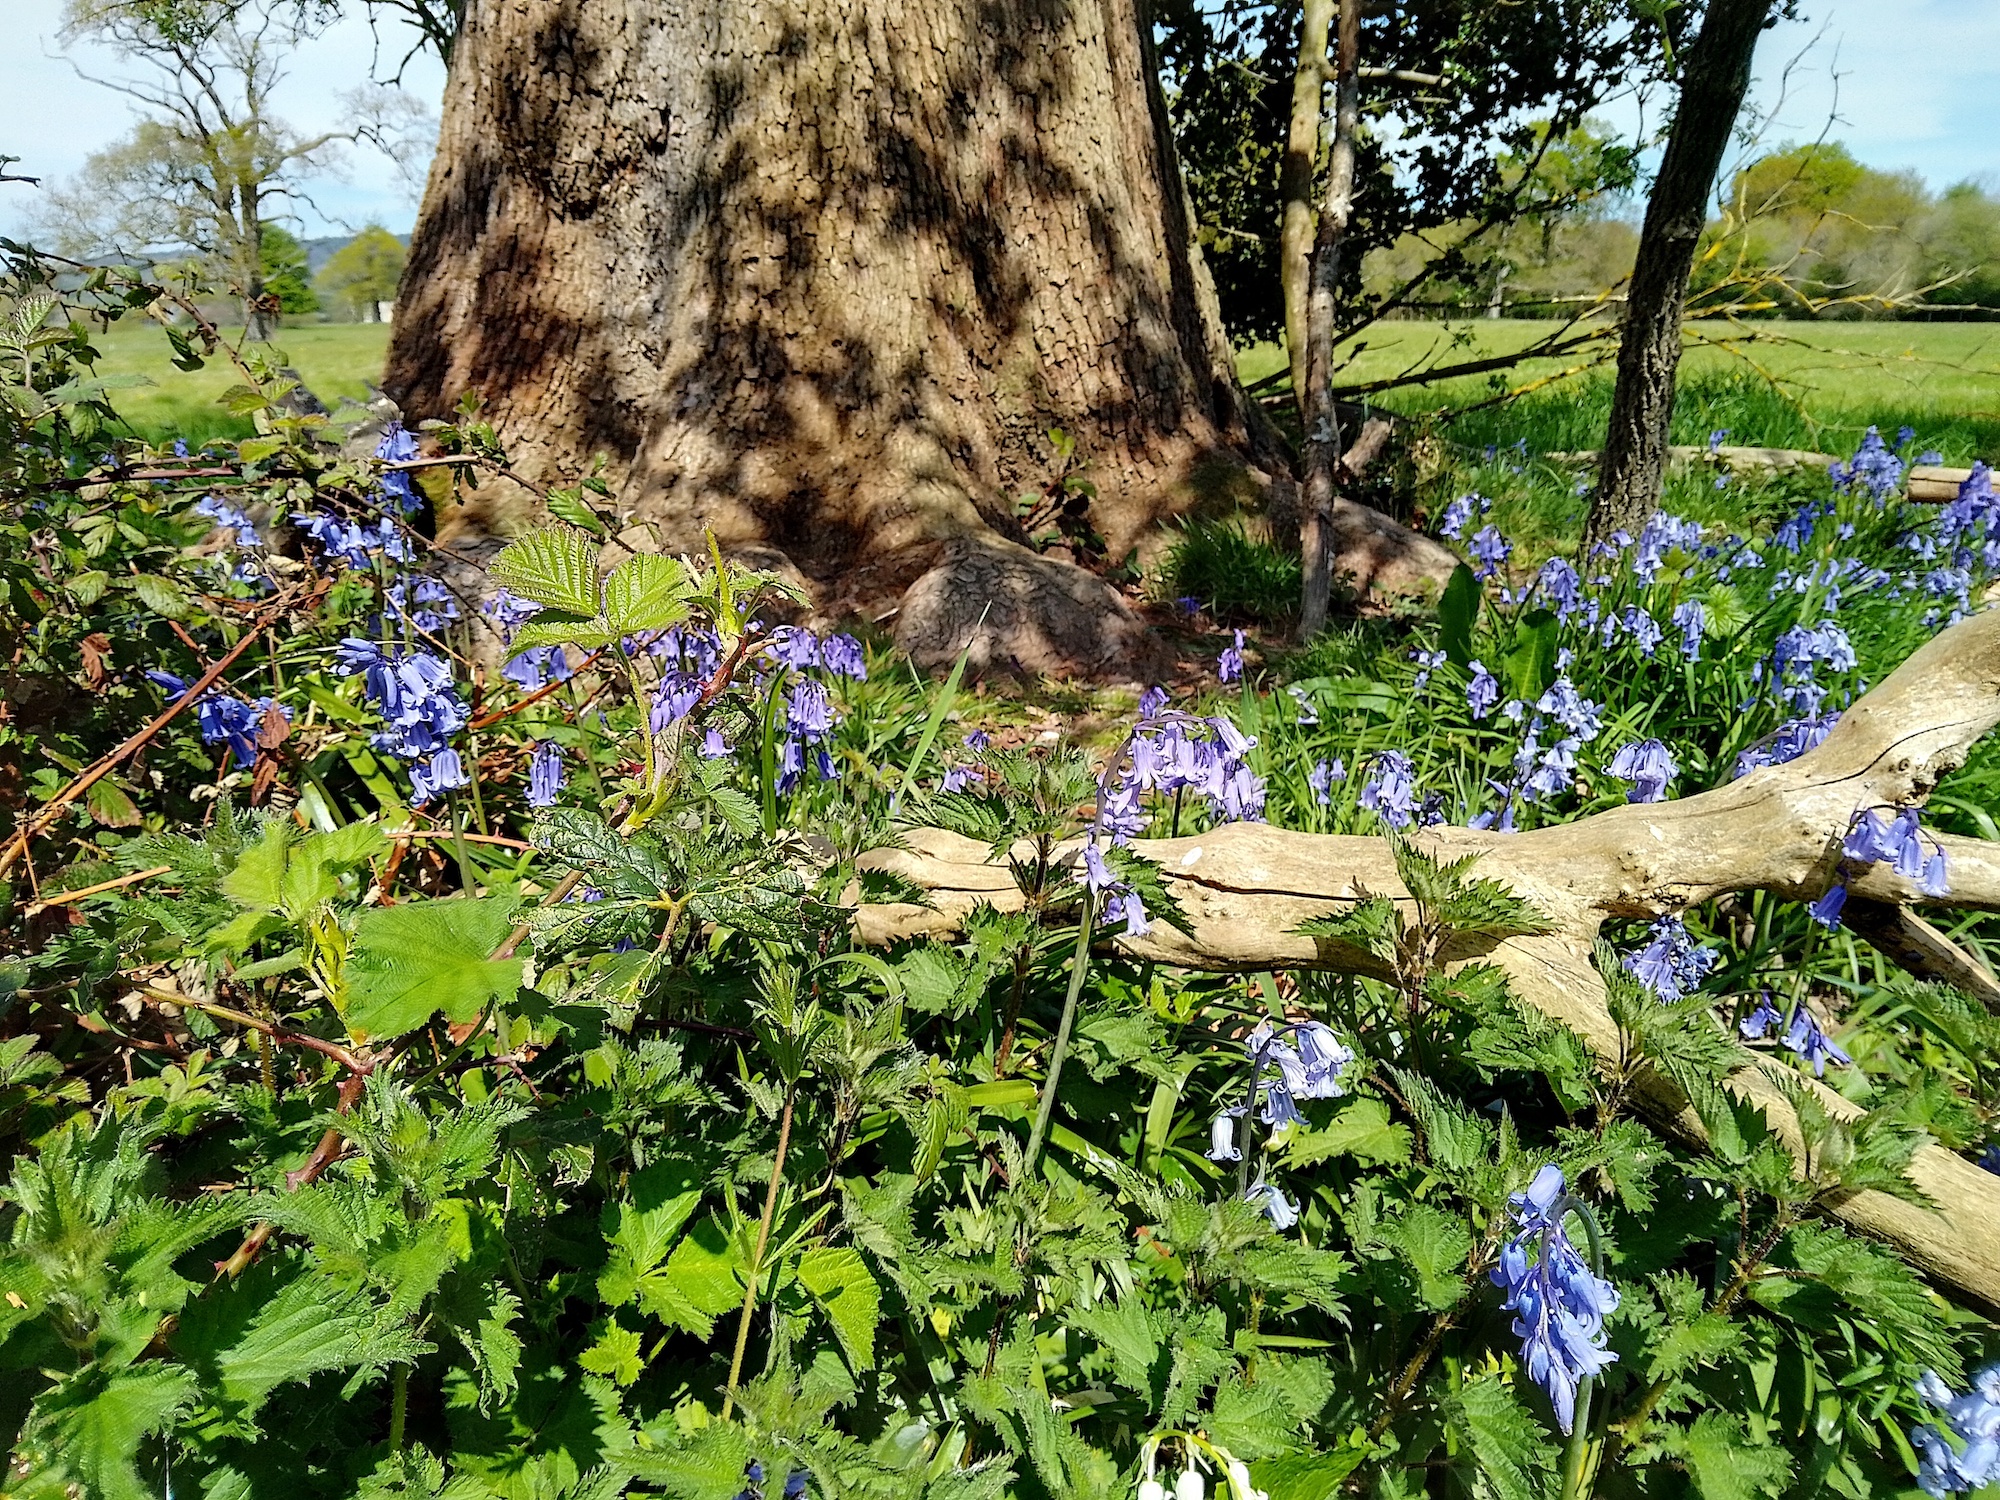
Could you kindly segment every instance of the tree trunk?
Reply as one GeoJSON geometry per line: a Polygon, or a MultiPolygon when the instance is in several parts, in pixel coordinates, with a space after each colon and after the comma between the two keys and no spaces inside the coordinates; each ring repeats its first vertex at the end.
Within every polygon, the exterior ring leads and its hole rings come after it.
{"type": "Polygon", "coordinates": [[[1280,191],[1283,208],[1280,257],[1287,347],[1295,399],[1305,428],[1307,312],[1311,252],[1315,237],[1314,193],[1321,127],[1323,93],[1328,71],[1327,44],[1335,9],[1335,0],[1305,0],[1288,130],[1287,150],[1281,164],[1280,191]]]}
{"type": "Polygon", "coordinates": [[[1324,626],[1329,606],[1333,574],[1335,489],[1342,450],[1331,366],[1340,251],[1352,205],[1355,136],[1358,125],[1358,63],[1360,0],[1340,0],[1335,72],[1336,114],[1324,198],[1314,239],[1306,324],[1305,389],[1300,405],[1304,430],[1304,463],[1301,541],[1304,585],[1298,638],[1308,640],[1324,626]]]}
{"type": "Polygon", "coordinates": [[[1757,38],[1768,22],[1772,0],[1711,0],[1698,36],[1685,57],[1680,97],[1659,171],[1649,201],[1630,285],[1611,413],[1598,484],[1584,531],[1585,551],[1622,530],[1635,534],[1658,507],[1664,474],[1687,287],[1716,175],[1745,95],[1757,38]]]}
{"type": "Polygon", "coordinates": [[[897,639],[927,663],[972,648],[974,665],[1135,676],[1152,664],[1152,639],[1112,589],[1021,545],[1015,499],[1061,481],[1049,430],[1069,433],[1094,494],[1089,517],[1114,562],[1199,504],[1257,504],[1284,461],[1257,441],[1194,244],[1147,45],[1142,0],[991,0],[986,4],[831,6],[815,0],[721,0],[693,7],[654,0],[472,0],[453,54],[439,143],[396,317],[385,387],[413,418],[443,414],[472,389],[527,475],[573,474],[605,454],[623,514],[656,530],[638,545],[697,548],[706,529],[738,553],[778,550],[814,583],[821,612],[875,614],[921,580],[899,609],[897,639]]]}

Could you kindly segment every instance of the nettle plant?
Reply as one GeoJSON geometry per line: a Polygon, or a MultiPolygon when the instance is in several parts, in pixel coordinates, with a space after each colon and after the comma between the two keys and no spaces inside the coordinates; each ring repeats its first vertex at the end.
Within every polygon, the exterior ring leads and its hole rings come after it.
{"type": "MultiPolygon", "coordinates": [[[[921,685],[848,637],[758,624],[784,587],[726,562],[614,548],[597,475],[546,496],[557,522],[516,539],[476,584],[438,563],[430,529],[470,477],[505,466],[471,409],[419,435],[285,415],[280,374],[251,364],[239,400],[259,435],[200,454],[103,452],[34,416],[61,459],[25,478],[67,528],[27,566],[51,669],[76,674],[93,609],[138,587],[71,590],[103,506],[118,537],[194,579],[174,617],[121,613],[95,751],[177,707],[148,752],[101,775],[131,801],[63,845],[41,824],[41,908],[8,943],[0,1051],[0,1364],[7,1495],[674,1497],[926,1496],[1654,1496],[1967,1491],[1993,1477],[1992,1329],[1821,1211],[1861,1187],[1897,1193],[1918,1141],[1976,1146],[1993,1103],[1994,1021],[1962,996],[1861,974],[1838,911],[1768,903],[1644,930],[1599,953],[1621,1057],[1600,1067],[1575,1033],[1518,1002],[1482,953],[1546,920],[1476,865],[1428,855],[1417,827],[1440,816],[1530,822],[1729,775],[1739,756],[1795,754],[1865,668],[1829,629],[1834,602],[1904,650],[1957,604],[1960,580],[1845,561],[1863,546],[1978,581],[1986,518],[1973,502],[1927,561],[1865,488],[1781,517],[1777,570],[1682,527],[1504,600],[1461,580],[1431,640],[1260,695],[1238,640],[1225,712],[1198,713],[1153,691],[1099,754],[948,739],[962,680],[921,685]],[[1391,833],[1400,887],[1303,929],[1347,974],[1194,974],[1120,950],[1191,922],[1135,840],[1258,818],[1391,833]],[[1799,1087],[1800,1156],[1723,1082],[1773,1036],[1868,1107],[1840,1120],[1799,1087]],[[961,836],[1004,872],[989,901],[951,908],[893,870],[923,827],[961,836]],[[1635,1095],[1663,1076],[1693,1104],[1709,1140],[1697,1151],[1643,1123],[1635,1095]],[[506,639],[497,674],[476,643],[488,628],[506,639]]],[[[1840,866],[1929,867],[1935,839],[1898,809],[1859,809],[1840,866]]],[[[63,750],[40,802],[51,820],[90,760],[63,750]]]]}

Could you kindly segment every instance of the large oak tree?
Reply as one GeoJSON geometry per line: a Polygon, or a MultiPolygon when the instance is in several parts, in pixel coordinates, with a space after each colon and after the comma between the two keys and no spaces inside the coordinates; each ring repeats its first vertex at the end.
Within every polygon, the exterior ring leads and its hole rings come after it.
{"type": "MultiPolygon", "coordinates": [[[[1144,633],[1103,584],[1021,547],[1015,501],[1063,479],[1052,428],[1068,433],[1095,493],[1090,518],[1116,559],[1191,508],[1262,498],[1286,462],[1243,398],[1189,222],[1138,0],[994,0],[929,6],[795,0],[472,0],[454,49],[439,144],[400,302],[387,388],[413,417],[439,415],[472,389],[527,472],[549,477],[609,458],[624,514],[655,525],[662,545],[780,548],[812,581],[829,612],[903,599],[898,635],[922,656],[949,655],[971,641],[977,662],[1108,670],[1142,664],[1144,633]]],[[[1347,566],[1362,575],[1435,568],[1435,549],[1350,506],[1347,566]]]]}

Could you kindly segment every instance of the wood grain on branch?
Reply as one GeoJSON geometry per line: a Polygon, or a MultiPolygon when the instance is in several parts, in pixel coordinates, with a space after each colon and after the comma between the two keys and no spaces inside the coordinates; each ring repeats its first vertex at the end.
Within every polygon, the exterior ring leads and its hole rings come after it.
{"type": "MultiPolygon", "coordinates": [[[[1546,937],[1462,940],[1446,953],[1447,963],[1490,962],[1506,971],[1518,999],[1574,1030],[1606,1067],[1618,1067],[1623,1050],[1591,955],[1603,922],[1674,914],[1731,891],[1761,890],[1800,901],[1820,896],[1839,871],[1842,839],[1857,809],[1921,802],[2000,718],[2000,611],[1964,619],[1929,642],[1848,711],[1823,745],[1788,764],[1761,769],[1715,790],[1675,801],[1617,808],[1562,825],[1507,835],[1446,826],[1420,830],[1415,842],[1442,858],[1479,854],[1478,873],[1504,882],[1555,924],[1546,937]]],[[[1299,935],[1300,923],[1379,894],[1407,904],[1388,841],[1372,836],[1306,834],[1245,822],[1178,839],[1134,841],[1133,852],[1156,863],[1188,919],[1188,934],[1156,921],[1146,936],[1111,939],[1132,956],[1205,970],[1317,969],[1389,978],[1381,960],[1347,943],[1299,935]]],[[[1934,1211],[1879,1192],[1855,1192],[1828,1203],[1828,1210],[1850,1226],[1888,1241],[1917,1266],[1989,1306],[2000,1305],[2000,1180],[1950,1151],[1927,1145],[1917,1152],[1908,1175],[1939,1207],[1934,1211]]],[[[1005,910],[1021,904],[1007,866],[986,860],[984,845],[936,828],[908,832],[905,848],[867,855],[863,865],[901,874],[928,891],[934,904],[863,906],[856,930],[869,943],[957,929],[980,901],[1005,910]]],[[[1780,1085],[1805,1084],[1834,1116],[1853,1118],[1859,1107],[1775,1060],[1748,1056],[1730,1087],[1761,1108],[1796,1152],[1798,1121],[1780,1085]]],[[[1951,893],[1935,903],[2000,910],[2000,845],[1949,837],[1951,893]]],[[[1634,1094],[1651,1119],[1691,1143],[1705,1139],[1699,1119],[1665,1078],[1642,1075],[1634,1094]]],[[[1914,889],[1875,866],[1852,881],[1857,896],[1898,904],[1919,898],[1914,889]]]]}

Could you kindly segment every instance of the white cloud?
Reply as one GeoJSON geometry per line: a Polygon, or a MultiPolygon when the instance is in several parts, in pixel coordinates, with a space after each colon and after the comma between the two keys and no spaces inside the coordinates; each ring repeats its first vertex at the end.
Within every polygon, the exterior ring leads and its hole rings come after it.
{"type": "MultiPolygon", "coordinates": [[[[79,169],[87,156],[125,134],[134,116],[127,98],[78,77],[58,36],[63,0],[7,0],[9,45],[0,56],[0,98],[6,101],[0,129],[0,153],[22,158],[10,171],[58,180],[79,169]]],[[[376,43],[366,18],[357,14],[344,19],[295,53],[276,95],[281,116],[301,130],[339,128],[345,123],[341,96],[369,79],[376,65],[376,43]]],[[[393,164],[370,148],[352,150],[344,180],[322,179],[309,184],[316,208],[299,205],[300,229],[308,236],[338,233],[375,219],[399,231],[414,221],[416,202],[393,164]]],[[[428,52],[413,60],[403,74],[406,88],[434,109],[443,89],[443,66],[428,52]]],[[[0,183],[0,234],[22,232],[37,189],[0,183]]],[[[82,46],[72,55],[88,72],[117,77],[124,65],[102,48],[82,46]]],[[[392,71],[409,43],[384,31],[381,71],[392,71]]]]}

